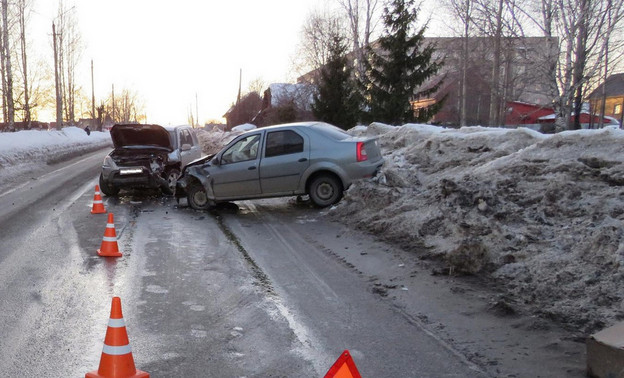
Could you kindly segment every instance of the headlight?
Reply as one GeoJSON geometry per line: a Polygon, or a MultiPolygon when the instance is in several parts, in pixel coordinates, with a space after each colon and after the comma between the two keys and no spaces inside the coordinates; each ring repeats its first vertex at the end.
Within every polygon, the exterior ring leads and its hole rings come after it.
{"type": "Polygon", "coordinates": [[[103,164],[103,168],[107,168],[116,169],[117,167],[116,163],[114,161],[110,155],[107,155],[104,159],[103,164]]]}

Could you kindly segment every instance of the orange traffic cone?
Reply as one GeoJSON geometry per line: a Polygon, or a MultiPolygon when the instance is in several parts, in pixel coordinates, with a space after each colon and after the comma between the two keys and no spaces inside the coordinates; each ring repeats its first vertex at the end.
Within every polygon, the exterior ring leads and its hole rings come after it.
{"type": "Polygon", "coordinates": [[[96,250],[98,255],[104,257],[121,257],[122,255],[118,248],[117,239],[114,224],[114,218],[113,213],[108,213],[108,219],[103,239],[101,245],[100,249],[96,250]]]}
{"type": "Polygon", "coordinates": [[[121,301],[119,297],[113,297],[112,302],[110,319],[108,325],[100,362],[99,369],[86,374],[84,378],[149,378],[149,373],[136,369],[121,309],[121,301]]]}
{"type": "Polygon", "coordinates": [[[362,378],[348,350],[345,350],[332,366],[326,374],[324,378],[362,378]]]}
{"type": "Polygon", "coordinates": [[[92,208],[91,213],[94,214],[99,214],[106,213],[106,210],[103,204],[99,187],[98,185],[95,185],[95,191],[92,208]]]}

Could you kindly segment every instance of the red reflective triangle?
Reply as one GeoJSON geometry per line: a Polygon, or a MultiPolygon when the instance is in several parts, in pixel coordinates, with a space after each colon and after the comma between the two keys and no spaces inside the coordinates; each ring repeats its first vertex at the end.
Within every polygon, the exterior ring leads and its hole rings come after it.
{"type": "Polygon", "coordinates": [[[324,378],[362,378],[348,350],[345,350],[328,371],[324,378]]]}

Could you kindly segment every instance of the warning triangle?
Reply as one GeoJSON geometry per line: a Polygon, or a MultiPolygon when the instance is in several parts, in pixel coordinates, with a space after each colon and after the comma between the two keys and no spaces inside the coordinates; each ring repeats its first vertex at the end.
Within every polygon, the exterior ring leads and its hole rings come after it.
{"type": "Polygon", "coordinates": [[[345,350],[332,366],[326,374],[324,378],[362,378],[348,350],[345,350]]]}

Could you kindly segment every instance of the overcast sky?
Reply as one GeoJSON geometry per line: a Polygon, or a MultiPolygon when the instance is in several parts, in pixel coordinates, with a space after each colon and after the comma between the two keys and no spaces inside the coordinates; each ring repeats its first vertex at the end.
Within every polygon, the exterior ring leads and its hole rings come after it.
{"type": "MultiPolygon", "coordinates": [[[[312,10],[335,6],[337,0],[178,0],[174,1],[156,0],[64,0],[66,8],[74,7],[85,47],[77,80],[89,98],[91,94],[90,61],[94,60],[96,104],[108,97],[114,84],[116,94],[125,88],[137,92],[144,101],[148,122],[165,124],[186,124],[190,108],[195,113],[196,93],[200,123],[220,118],[235,100],[238,89],[239,70],[242,69],[242,86],[244,91],[252,80],[260,79],[266,84],[277,82],[292,82],[297,78],[291,63],[296,53],[302,25],[312,10]]],[[[52,68],[51,25],[58,11],[58,0],[34,0],[34,12],[31,19],[31,37],[39,42],[39,55],[48,56],[52,68]]]]}
{"type": "MultiPolygon", "coordinates": [[[[309,12],[326,0],[231,0],[227,1],[185,0],[168,1],[160,0],[111,0],[103,1],[83,0],[65,1],[67,8],[74,4],[79,20],[79,28],[86,47],[78,80],[91,97],[90,60],[94,60],[96,102],[109,96],[114,83],[116,93],[125,88],[138,92],[145,102],[148,122],[167,124],[186,124],[190,107],[195,112],[195,99],[197,93],[200,122],[221,117],[235,100],[238,89],[239,70],[242,69],[244,91],[250,81],[260,78],[266,83],[290,81],[295,78],[290,63],[296,51],[300,28],[309,12]]],[[[41,44],[43,52],[50,48],[50,63],[53,58],[51,47],[51,25],[58,8],[58,1],[36,0],[32,33],[49,40],[41,44]]]]}

